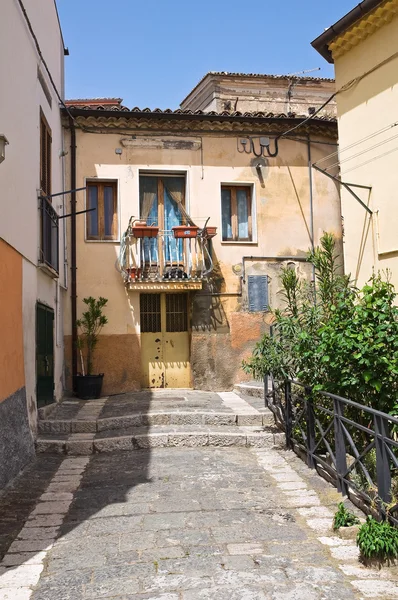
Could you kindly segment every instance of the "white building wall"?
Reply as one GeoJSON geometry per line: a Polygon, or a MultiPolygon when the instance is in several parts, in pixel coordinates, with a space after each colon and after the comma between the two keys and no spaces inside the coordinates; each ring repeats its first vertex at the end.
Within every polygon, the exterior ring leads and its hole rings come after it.
{"type": "MultiPolygon", "coordinates": [[[[40,187],[40,112],[44,114],[52,133],[52,193],[63,192],[63,135],[60,117],[59,100],[46,71],[26,22],[18,0],[3,0],[0,4],[0,133],[4,133],[8,140],[5,160],[0,166],[0,236],[24,257],[23,280],[24,357],[28,407],[32,428],[35,421],[35,398],[36,378],[35,371],[36,323],[35,308],[37,299],[56,310],[56,299],[65,293],[63,289],[57,291],[58,282],[37,268],[40,245],[40,217],[38,207],[38,191],[40,187]],[[43,76],[51,102],[47,97],[38,77],[38,68],[43,76]]],[[[62,98],[64,86],[63,77],[64,46],[54,0],[39,0],[40,8],[36,0],[22,0],[44,58],[57,88],[62,98]]],[[[56,335],[54,339],[55,389],[57,399],[62,395],[63,343],[57,346],[56,335]]],[[[64,287],[63,219],[59,223],[59,283],[64,287]]],[[[63,196],[53,199],[53,207],[62,215],[63,196]]]]}

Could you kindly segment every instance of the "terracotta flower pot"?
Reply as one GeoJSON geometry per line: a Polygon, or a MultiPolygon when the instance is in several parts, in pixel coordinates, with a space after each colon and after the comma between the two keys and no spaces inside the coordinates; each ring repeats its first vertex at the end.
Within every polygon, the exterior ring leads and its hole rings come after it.
{"type": "Polygon", "coordinates": [[[216,236],[217,234],[217,227],[205,227],[204,232],[204,237],[208,238],[212,238],[216,236]]]}
{"type": "Polygon", "coordinates": [[[132,228],[132,233],[135,238],[142,238],[146,237],[153,238],[157,237],[159,231],[159,227],[155,226],[149,226],[145,224],[143,225],[134,225],[132,228]]]}
{"type": "Polygon", "coordinates": [[[196,238],[197,236],[198,230],[199,228],[195,226],[174,226],[176,227],[172,227],[172,230],[175,238],[196,238]]]}

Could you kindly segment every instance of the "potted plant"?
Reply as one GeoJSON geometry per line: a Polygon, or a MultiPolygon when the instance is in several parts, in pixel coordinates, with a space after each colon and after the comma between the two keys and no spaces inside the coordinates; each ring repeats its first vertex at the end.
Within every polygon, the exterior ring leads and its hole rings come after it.
{"type": "Polygon", "coordinates": [[[76,321],[78,332],[77,345],[79,352],[82,372],[76,376],[75,385],[75,392],[78,397],[85,400],[99,398],[101,393],[103,378],[104,374],[92,374],[94,352],[98,341],[99,334],[103,327],[108,321],[107,317],[103,313],[103,309],[106,305],[108,300],[102,297],[96,299],[90,296],[82,300],[88,308],[83,313],[81,318],[76,321]],[[84,350],[86,355],[85,362],[83,356],[84,350]]]}

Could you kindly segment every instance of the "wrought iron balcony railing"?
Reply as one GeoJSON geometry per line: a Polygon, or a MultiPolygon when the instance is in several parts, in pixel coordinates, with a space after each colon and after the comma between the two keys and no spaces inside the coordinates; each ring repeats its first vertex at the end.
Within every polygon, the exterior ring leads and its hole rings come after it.
{"type": "Polygon", "coordinates": [[[42,197],[40,199],[40,223],[41,239],[39,263],[48,267],[58,274],[59,270],[59,230],[58,215],[50,202],[46,198],[42,197]]]}
{"type": "Polygon", "coordinates": [[[148,226],[144,224],[130,227],[123,236],[121,244],[121,250],[118,262],[118,269],[122,274],[126,283],[133,287],[143,283],[160,283],[164,284],[177,282],[189,284],[199,283],[203,281],[213,269],[213,265],[208,243],[210,238],[216,234],[216,228],[200,228],[187,225],[182,225],[175,227],[171,230],[161,230],[156,226],[148,226]]]}

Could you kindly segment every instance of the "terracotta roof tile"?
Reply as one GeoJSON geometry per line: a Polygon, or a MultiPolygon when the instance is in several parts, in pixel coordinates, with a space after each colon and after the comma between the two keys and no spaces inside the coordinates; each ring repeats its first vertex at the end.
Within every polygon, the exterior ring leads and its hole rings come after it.
{"type": "MultiPolygon", "coordinates": [[[[100,105],[90,101],[88,104],[73,104],[71,100],[66,103],[69,110],[77,109],[78,110],[86,110],[102,112],[120,112],[140,114],[179,115],[196,115],[205,117],[209,116],[214,117],[220,116],[222,117],[245,118],[266,118],[270,119],[308,118],[308,115],[301,115],[293,113],[287,114],[283,113],[261,112],[262,111],[254,112],[226,111],[219,112],[213,111],[204,111],[198,110],[194,111],[180,108],[175,110],[169,109],[164,109],[154,108],[156,109],[134,107],[130,109],[122,105],[114,106],[100,105]]],[[[336,122],[335,117],[324,116],[316,115],[315,119],[336,122]]]]}

